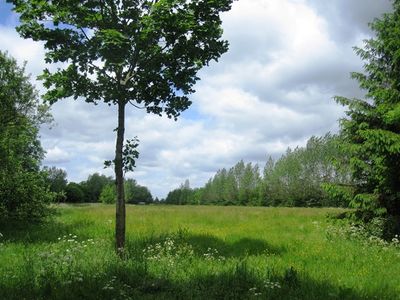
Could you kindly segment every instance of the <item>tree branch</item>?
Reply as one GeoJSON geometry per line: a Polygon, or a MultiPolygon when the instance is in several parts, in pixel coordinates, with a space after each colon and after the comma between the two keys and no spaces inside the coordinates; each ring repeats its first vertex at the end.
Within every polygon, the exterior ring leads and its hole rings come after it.
{"type": "Polygon", "coordinates": [[[135,104],[130,100],[128,100],[129,103],[136,108],[141,109],[146,109],[146,107],[145,106],[141,107],[135,104]]]}

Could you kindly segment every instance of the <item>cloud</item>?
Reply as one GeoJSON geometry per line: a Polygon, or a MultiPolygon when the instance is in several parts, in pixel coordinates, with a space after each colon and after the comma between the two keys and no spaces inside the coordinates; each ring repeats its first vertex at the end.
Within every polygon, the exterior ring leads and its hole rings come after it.
{"type": "MultiPolygon", "coordinates": [[[[362,97],[363,93],[349,75],[350,71],[362,71],[362,63],[352,50],[352,46],[362,45],[362,40],[371,35],[367,23],[390,9],[390,0],[340,0],[330,1],[308,0],[243,0],[234,2],[232,10],[223,14],[224,38],[230,41],[230,50],[220,58],[219,63],[212,63],[200,72],[201,81],[196,85],[197,92],[191,96],[193,106],[176,121],[147,114],[143,111],[129,108],[126,115],[126,138],[138,136],[140,156],[135,172],[127,175],[136,179],[139,183],[148,186],[157,197],[165,197],[168,191],[178,187],[187,177],[193,186],[202,186],[218,169],[231,167],[241,159],[260,163],[262,167],[269,155],[277,157],[289,147],[303,146],[310,136],[338,130],[337,120],[343,116],[344,109],[335,103],[331,97],[338,95],[362,97]]],[[[43,127],[41,131],[42,143],[48,152],[44,163],[67,169],[69,181],[82,181],[95,171],[113,176],[113,169],[103,169],[103,162],[113,158],[115,145],[116,109],[103,104],[95,105],[86,103],[81,99],[76,101],[65,99],[55,104],[52,109],[57,126],[51,129],[43,127]]],[[[19,38],[14,29],[0,24],[0,49],[7,50],[20,61],[28,60],[27,69],[35,78],[45,66],[43,62],[44,52],[41,44],[19,38]]],[[[38,82],[39,90],[44,91],[38,82]]]]}
{"type": "Polygon", "coordinates": [[[55,147],[48,149],[47,149],[44,161],[47,164],[51,164],[64,163],[69,162],[70,154],[64,150],[60,149],[59,147],[55,146],[55,147]]]}
{"type": "Polygon", "coordinates": [[[343,43],[350,44],[358,37],[361,36],[365,37],[372,35],[368,24],[383,14],[392,10],[392,1],[388,0],[354,0],[350,1],[346,0],[324,1],[316,0],[306,0],[305,2],[309,4],[320,16],[327,20],[330,37],[337,42],[343,44],[343,43]]]}

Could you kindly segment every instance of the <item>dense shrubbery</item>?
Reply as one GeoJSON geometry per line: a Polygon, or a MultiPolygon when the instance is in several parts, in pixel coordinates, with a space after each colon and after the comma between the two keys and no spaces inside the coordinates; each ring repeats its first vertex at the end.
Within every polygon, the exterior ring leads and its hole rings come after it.
{"type": "Polygon", "coordinates": [[[228,170],[224,169],[218,171],[216,175],[208,181],[204,187],[197,189],[191,189],[187,183],[169,193],[166,199],[167,204],[203,204],[265,206],[348,206],[349,197],[345,198],[345,193],[339,193],[339,188],[333,186],[338,183],[345,191],[352,188],[351,178],[346,164],[342,162],[348,160],[338,146],[340,139],[339,137],[328,134],[322,138],[312,137],[304,148],[289,149],[281,158],[275,161],[271,158],[266,162],[262,177],[258,166],[241,161],[228,170]]]}
{"type": "Polygon", "coordinates": [[[47,206],[52,200],[55,195],[48,190],[45,180],[45,174],[38,169],[44,153],[39,141],[38,133],[40,125],[50,121],[51,117],[47,107],[40,104],[36,91],[29,81],[29,77],[24,74],[24,67],[19,67],[14,59],[4,53],[0,52],[0,221],[5,221],[11,219],[16,219],[20,221],[39,220],[47,214],[47,206]]]}

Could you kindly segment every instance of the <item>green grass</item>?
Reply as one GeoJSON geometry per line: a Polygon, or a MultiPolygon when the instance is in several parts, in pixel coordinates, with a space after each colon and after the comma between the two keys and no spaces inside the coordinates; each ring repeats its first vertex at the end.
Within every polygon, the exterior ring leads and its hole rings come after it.
{"type": "Polygon", "coordinates": [[[127,245],[124,260],[117,258],[113,250],[114,206],[90,205],[70,206],[64,205],[59,207],[59,214],[51,221],[40,225],[20,226],[11,225],[0,229],[3,236],[0,240],[0,299],[400,299],[400,250],[395,247],[380,246],[329,233],[326,215],[338,209],[269,208],[176,206],[127,206],[127,245]]]}

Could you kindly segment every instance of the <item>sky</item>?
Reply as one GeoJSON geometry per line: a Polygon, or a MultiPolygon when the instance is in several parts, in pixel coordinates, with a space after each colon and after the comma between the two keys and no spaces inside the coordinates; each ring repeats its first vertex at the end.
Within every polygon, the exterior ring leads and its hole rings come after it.
{"type": "MultiPolygon", "coordinates": [[[[223,37],[229,41],[231,49],[218,60],[198,73],[201,80],[195,85],[196,93],[190,96],[193,104],[177,121],[148,114],[142,110],[128,108],[126,116],[126,138],[138,137],[140,141],[139,150],[140,154],[135,171],[125,176],[137,180],[139,184],[147,186],[155,197],[164,198],[170,190],[177,188],[188,178],[192,187],[200,187],[221,168],[229,168],[242,159],[246,162],[258,163],[262,169],[269,155],[278,158],[289,147],[303,146],[310,137],[338,131],[338,119],[344,116],[344,108],[335,103],[332,96],[363,97],[356,81],[350,79],[350,72],[362,70],[363,63],[354,53],[353,46],[363,46],[363,41],[373,36],[367,24],[391,9],[391,0],[239,0],[233,4],[232,10],[222,15],[224,33],[223,37]]],[[[95,106],[81,100],[63,99],[52,106],[52,112],[55,122],[51,128],[44,126],[40,132],[42,145],[47,153],[42,165],[53,166],[66,170],[69,181],[79,182],[87,179],[88,175],[96,172],[112,176],[112,170],[103,168],[105,160],[113,159],[115,144],[116,108],[101,104],[95,106]]],[[[40,93],[46,91],[36,78],[46,66],[44,62],[44,49],[41,43],[21,39],[15,29],[19,17],[12,11],[12,6],[1,0],[0,5],[0,50],[7,51],[21,64],[26,61],[26,69],[40,93]]]]}

